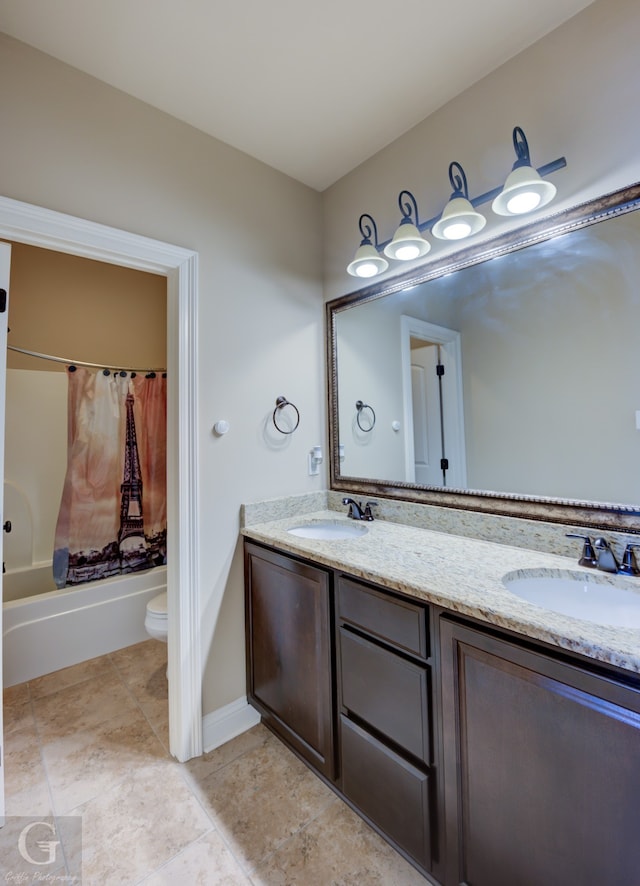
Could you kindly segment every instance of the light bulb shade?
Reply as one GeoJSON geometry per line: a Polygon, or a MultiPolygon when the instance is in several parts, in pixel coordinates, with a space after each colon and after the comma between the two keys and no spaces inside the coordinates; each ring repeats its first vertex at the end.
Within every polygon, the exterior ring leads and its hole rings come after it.
{"type": "Polygon", "coordinates": [[[483,229],[486,224],[486,218],[476,211],[468,199],[454,196],[449,201],[443,212],[441,217],[432,228],[432,232],[435,237],[446,240],[456,240],[471,236],[483,229]]]}
{"type": "Polygon", "coordinates": [[[401,222],[396,231],[390,243],[388,243],[384,249],[384,253],[388,258],[401,261],[408,261],[416,259],[428,253],[431,247],[428,241],[424,239],[417,226],[409,222],[401,222]]]}
{"type": "Polygon", "coordinates": [[[509,175],[501,192],[493,201],[492,208],[496,214],[504,216],[522,215],[540,208],[551,202],[557,193],[555,185],[541,178],[537,171],[530,166],[522,165],[514,169],[509,175]]]}
{"type": "Polygon", "coordinates": [[[347,271],[350,275],[363,278],[372,277],[384,272],[388,268],[389,264],[387,260],[379,254],[375,247],[370,242],[361,244],[356,253],[353,260],[347,267],[347,271]]]}

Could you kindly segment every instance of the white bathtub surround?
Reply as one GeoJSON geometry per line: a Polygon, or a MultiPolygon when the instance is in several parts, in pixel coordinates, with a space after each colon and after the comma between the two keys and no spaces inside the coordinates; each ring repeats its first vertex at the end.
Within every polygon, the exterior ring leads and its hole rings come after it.
{"type": "MultiPolygon", "coordinates": [[[[4,686],[8,687],[149,639],[144,627],[147,602],[166,590],[166,566],[112,578],[69,589],[55,590],[3,603],[4,686]]],[[[11,589],[12,573],[3,576],[7,587],[11,589]]],[[[41,580],[42,569],[38,569],[33,580],[41,580]]],[[[18,577],[21,583],[27,581],[23,571],[18,577]]]]}
{"type": "Polygon", "coordinates": [[[2,600],[4,604],[16,601],[23,601],[27,598],[49,593],[57,590],[53,578],[51,561],[7,571],[3,576],[2,587],[2,600]]]}

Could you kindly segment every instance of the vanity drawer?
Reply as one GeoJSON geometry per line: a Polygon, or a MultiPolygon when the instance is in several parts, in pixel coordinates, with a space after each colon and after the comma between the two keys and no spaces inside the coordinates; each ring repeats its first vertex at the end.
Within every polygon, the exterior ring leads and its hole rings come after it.
{"type": "Polygon", "coordinates": [[[372,635],[390,643],[405,651],[423,658],[429,655],[427,612],[426,606],[396,598],[341,576],[338,580],[337,593],[338,617],[372,635]]]}
{"type": "Polygon", "coordinates": [[[341,716],[341,746],[343,766],[343,782],[342,787],[344,795],[391,839],[425,869],[429,869],[431,865],[431,826],[429,810],[429,776],[403,759],[355,724],[341,716]]]}
{"type": "Polygon", "coordinates": [[[339,631],[340,652],[341,694],[342,707],[397,745],[425,763],[429,763],[431,758],[429,718],[429,672],[427,667],[415,664],[341,627],[339,631]]]}

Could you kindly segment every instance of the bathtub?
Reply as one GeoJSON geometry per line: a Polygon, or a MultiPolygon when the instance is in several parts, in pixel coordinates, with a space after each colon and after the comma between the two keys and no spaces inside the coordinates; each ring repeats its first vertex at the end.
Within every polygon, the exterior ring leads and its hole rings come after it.
{"type": "Polygon", "coordinates": [[[166,566],[58,590],[54,587],[51,563],[16,571],[3,574],[3,684],[8,687],[148,639],[144,626],[147,602],[166,589],[166,566]]]}

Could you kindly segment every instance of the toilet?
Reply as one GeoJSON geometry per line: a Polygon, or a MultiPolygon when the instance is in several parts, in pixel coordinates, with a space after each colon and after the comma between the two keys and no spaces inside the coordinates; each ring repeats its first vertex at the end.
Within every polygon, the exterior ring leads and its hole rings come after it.
{"type": "Polygon", "coordinates": [[[147,632],[150,636],[160,641],[167,642],[168,628],[167,605],[167,592],[165,591],[152,599],[147,603],[146,610],[146,615],[144,625],[147,632]]]}

